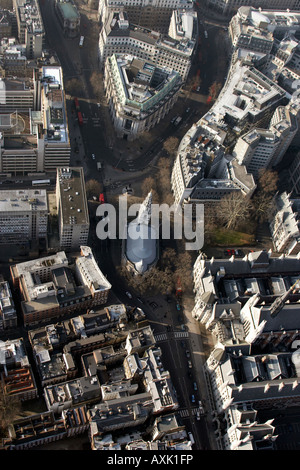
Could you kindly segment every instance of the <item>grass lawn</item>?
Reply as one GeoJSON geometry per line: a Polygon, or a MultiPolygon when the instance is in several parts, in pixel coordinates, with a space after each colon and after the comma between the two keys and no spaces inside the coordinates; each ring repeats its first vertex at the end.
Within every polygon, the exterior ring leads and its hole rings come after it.
{"type": "Polygon", "coordinates": [[[250,245],[255,243],[255,238],[253,234],[251,234],[220,228],[215,230],[212,235],[212,239],[210,245],[217,246],[243,246],[250,245]]]}

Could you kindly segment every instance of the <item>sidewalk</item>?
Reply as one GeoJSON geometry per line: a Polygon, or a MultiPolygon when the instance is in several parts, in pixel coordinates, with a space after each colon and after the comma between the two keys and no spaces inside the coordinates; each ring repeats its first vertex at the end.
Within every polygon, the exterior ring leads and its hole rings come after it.
{"type": "Polygon", "coordinates": [[[206,423],[209,440],[210,442],[211,450],[219,450],[216,442],[214,438],[215,427],[213,421],[212,410],[210,406],[206,381],[204,373],[204,365],[210,353],[214,346],[214,338],[202,328],[198,321],[192,317],[192,310],[194,306],[194,296],[183,296],[183,303],[186,322],[185,323],[188,330],[191,345],[191,349],[193,356],[194,366],[197,372],[198,383],[201,396],[201,400],[205,411],[204,419],[206,423]]]}

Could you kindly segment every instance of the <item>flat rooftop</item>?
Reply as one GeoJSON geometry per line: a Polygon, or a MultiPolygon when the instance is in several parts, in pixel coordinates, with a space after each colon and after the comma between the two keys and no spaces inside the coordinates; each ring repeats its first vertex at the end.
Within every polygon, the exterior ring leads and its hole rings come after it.
{"type": "Polygon", "coordinates": [[[26,189],[22,190],[0,190],[0,213],[13,212],[26,212],[47,211],[47,195],[45,189],[26,189]]]}
{"type": "Polygon", "coordinates": [[[61,210],[63,222],[64,225],[81,224],[89,224],[89,218],[87,205],[83,168],[67,167],[69,168],[61,168],[57,169],[57,184],[59,185],[61,210]]]}

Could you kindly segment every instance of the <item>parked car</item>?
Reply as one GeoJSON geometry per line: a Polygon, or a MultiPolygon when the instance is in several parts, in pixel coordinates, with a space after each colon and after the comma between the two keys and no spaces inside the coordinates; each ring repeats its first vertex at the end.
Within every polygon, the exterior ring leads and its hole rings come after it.
{"type": "Polygon", "coordinates": [[[189,350],[186,350],[186,357],[189,358],[190,358],[190,354],[189,350]]]}
{"type": "Polygon", "coordinates": [[[132,299],[132,296],[130,292],[126,291],[126,295],[131,299],[132,299]]]}
{"type": "Polygon", "coordinates": [[[191,402],[194,403],[195,403],[195,396],[193,395],[191,395],[191,402]]]}
{"type": "Polygon", "coordinates": [[[198,409],[196,416],[196,419],[199,420],[200,420],[200,413],[198,409]]]}
{"type": "Polygon", "coordinates": [[[191,368],[192,368],[192,362],[190,361],[188,361],[188,367],[191,368]]]}
{"type": "Polygon", "coordinates": [[[198,389],[196,381],[195,383],[194,381],[193,386],[195,391],[199,390],[198,389]]]}
{"type": "Polygon", "coordinates": [[[180,305],[177,301],[176,306],[177,310],[180,311],[181,309],[180,305]]]}
{"type": "Polygon", "coordinates": [[[95,160],[95,154],[92,154],[92,159],[95,160]]]}

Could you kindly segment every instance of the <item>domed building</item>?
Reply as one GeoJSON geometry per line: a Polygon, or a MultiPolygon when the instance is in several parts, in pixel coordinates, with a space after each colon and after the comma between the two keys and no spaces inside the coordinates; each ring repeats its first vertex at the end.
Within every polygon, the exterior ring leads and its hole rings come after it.
{"type": "Polygon", "coordinates": [[[124,241],[123,248],[123,263],[126,265],[127,269],[135,274],[143,274],[153,266],[155,265],[158,259],[158,237],[157,230],[151,223],[152,192],[149,193],[141,205],[139,211],[138,216],[127,225],[127,237],[124,241]]]}

